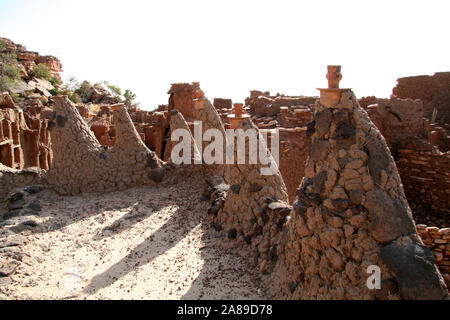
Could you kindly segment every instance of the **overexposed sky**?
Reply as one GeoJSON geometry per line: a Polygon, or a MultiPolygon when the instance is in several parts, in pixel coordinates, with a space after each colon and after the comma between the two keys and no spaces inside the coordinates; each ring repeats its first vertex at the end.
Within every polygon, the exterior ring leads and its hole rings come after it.
{"type": "Polygon", "coordinates": [[[352,87],[357,96],[375,95],[388,98],[398,77],[450,71],[450,36],[449,1],[394,1],[316,1],[186,0],[182,1],[46,0],[0,0],[0,37],[5,37],[24,45],[30,50],[57,56],[62,62],[64,70],[63,79],[71,77],[92,82],[106,80],[124,89],[128,88],[136,93],[143,109],[151,110],[168,100],[167,92],[171,83],[199,81],[208,98],[220,97],[231,98],[236,102],[242,102],[252,89],[296,95],[317,95],[316,88],[328,85],[325,77],[327,64],[343,64],[341,87],[352,87]]]}

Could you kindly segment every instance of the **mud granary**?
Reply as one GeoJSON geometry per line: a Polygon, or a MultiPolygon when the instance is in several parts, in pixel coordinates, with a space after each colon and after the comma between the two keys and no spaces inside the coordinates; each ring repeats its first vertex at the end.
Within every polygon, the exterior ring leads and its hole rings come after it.
{"type": "Polygon", "coordinates": [[[53,85],[45,80],[25,77],[37,62],[47,64],[57,77],[62,67],[55,57],[43,57],[9,41],[8,49],[17,53],[24,75],[13,96],[5,91],[0,97],[0,194],[7,207],[2,219],[7,220],[21,211],[14,207],[18,189],[50,188],[65,196],[87,193],[106,193],[144,184],[173,185],[187,177],[204,180],[207,186],[203,195],[191,195],[201,201],[210,201],[209,221],[224,238],[235,241],[243,253],[252,259],[264,278],[264,284],[273,297],[284,299],[445,299],[450,281],[450,230],[449,226],[450,162],[448,130],[450,73],[438,73],[433,76],[401,78],[390,99],[371,97],[357,98],[351,89],[323,88],[317,97],[276,95],[254,90],[245,101],[244,110],[250,116],[238,124],[241,129],[255,128],[258,133],[255,139],[264,141],[262,133],[270,129],[278,129],[280,134],[279,162],[273,175],[261,175],[260,164],[174,165],[169,157],[174,144],[170,139],[172,131],[182,128],[191,130],[193,151],[203,149],[195,142],[193,130],[195,120],[203,121],[202,131],[213,128],[223,132],[229,128],[233,104],[232,99],[217,98],[211,103],[202,92],[198,82],[171,85],[168,103],[150,112],[126,106],[99,86],[91,86],[90,101],[75,104],[63,95],[51,95],[53,85]],[[372,290],[367,287],[367,268],[374,265],[381,269],[381,289],[372,290]]]}

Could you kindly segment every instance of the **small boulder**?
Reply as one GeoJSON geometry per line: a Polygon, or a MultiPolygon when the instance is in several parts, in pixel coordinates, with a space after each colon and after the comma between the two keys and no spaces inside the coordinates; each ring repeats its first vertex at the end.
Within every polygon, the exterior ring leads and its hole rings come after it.
{"type": "Polygon", "coordinates": [[[413,300],[423,300],[427,299],[440,300],[448,297],[448,292],[438,271],[434,263],[434,259],[430,250],[425,246],[418,243],[414,243],[407,246],[400,246],[394,243],[391,243],[381,249],[380,255],[382,259],[387,265],[396,275],[401,295],[404,299],[413,300]]]}

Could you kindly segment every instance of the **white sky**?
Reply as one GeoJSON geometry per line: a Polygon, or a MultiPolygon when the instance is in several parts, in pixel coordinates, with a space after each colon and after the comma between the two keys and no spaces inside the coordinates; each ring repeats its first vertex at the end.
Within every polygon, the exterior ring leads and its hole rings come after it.
{"type": "Polygon", "coordinates": [[[0,0],[0,35],[26,46],[28,50],[57,56],[63,64],[65,80],[70,76],[93,82],[106,80],[124,89],[128,88],[136,93],[143,109],[151,110],[168,100],[167,92],[171,83],[199,81],[208,98],[220,97],[243,101],[253,89],[296,95],[317,95],[316,88],[326,86],[326,64],[343,64],[341,87],[352,87],[358,96],[373,95],[389,97],[398,77],[450,71],[450,33],[449,1],[312,1],[197,1],[147,1],[77,0],[52,1],[0,0]]]}

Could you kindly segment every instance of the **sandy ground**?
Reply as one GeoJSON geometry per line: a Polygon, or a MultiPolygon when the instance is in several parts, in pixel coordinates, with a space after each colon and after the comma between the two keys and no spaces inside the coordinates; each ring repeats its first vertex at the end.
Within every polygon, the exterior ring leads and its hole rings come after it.
{"type": "Polygon", "coordinates": [[[0,287],[0,298],[7,299],[265,299],[257,273],[249,267],[249,259],[244,258],[220,240],[217,232],[210,227],[207,215],[208,202],[200,202],[203,185],[194,186],[188,181],[177,186],[161,187],[146,186],[103,195],[87,195],[71,197],[59,196],[49,190],[41,191],[38,198],[42,208],[37,227],[25,232],[26,242],[21,248],[23,255],[22,262],[10,279],[11,283],[0,287]]]}

